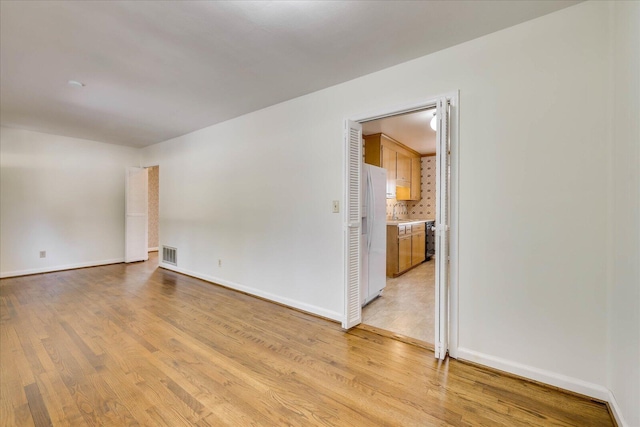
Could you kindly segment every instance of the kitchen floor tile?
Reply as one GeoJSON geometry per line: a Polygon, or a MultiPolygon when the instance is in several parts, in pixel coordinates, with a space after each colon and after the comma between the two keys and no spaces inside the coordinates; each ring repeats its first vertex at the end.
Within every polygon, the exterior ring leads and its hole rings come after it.
{"type": "Polygon", "coordinates": [[[396,278],[387,278],[387,283],[382,295],[363,308],[362,315],[363,319],[362,323],[430,343],[434,342],[434,310],[435,278],[435,261],[433,258],[396,278]]]}

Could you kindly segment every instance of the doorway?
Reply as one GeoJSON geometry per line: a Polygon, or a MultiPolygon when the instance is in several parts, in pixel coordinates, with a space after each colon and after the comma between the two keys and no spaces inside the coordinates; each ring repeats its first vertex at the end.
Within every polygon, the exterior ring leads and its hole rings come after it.
{"type": "Polygon", "coordinates": [[[364,116],[347,123],[345,135],[347,152],[345,169],[347,189],[345,239],[346,246],[345,311],[343,326],[346,330],[362,322],[415,338],[420,341],[433,342],[436,357],[444,358],[448,350],[454,358],[457,345],[457,118],[458,94],[453,93],[416,104],[364,116]],[[368,261],[361,258],[368,248],[357,238],[371,228],[371,215],[367,216],[366,195],[360,191],[360,184],[368,177],[370,166],[377,162],[388,174],[386,189],[387,239],[390,249],[387,260],[387,287],[378,298],[372,298],[362,286],[367,274],[359,272],[368,261]],[[398,124],[408,120],[417,120],[428,127],[431,121],[437,130],[435,148],[432,140],[430,149],[419,148],[422,153],[387,135],[379,136],[385,133],[400,132],[398,124]],[[433,232],[431,242],[436,248],[435,258],[431,258],[426,250],[426,231],[433,232]],[[367,136],[363,148],[361,139],[363,134],[376,135],[383,143],[367,144],[367,136]],[[406,255],[411,248],[419,248],[414,254],[406,255]],[[418,302],[416,292],[422,293],[422,302],[418,302]],[[424,194],[420,189],[414,190],[416,183],[424,188],[424,194]],[[388,264],[400,263],[391,269],[388,264]],[[386,312],[391,308],[397,312],[386,312]],[[414,159],[411,168],[411,155],[414,159]]]}
{"type": "Polygon", "coordinates": [[[150,252],[158,252],[159,242],[159,165],[150,167],[130,167],[126,168],[125,189],[125,262],[129,263],[148,260],[150,252]]]}
{"type": "Polygon", "coordinates": [[[151,166],[146,168],[148,172],[148,235],[147,252],[157,252],[159,244],[159,166],[151,166]]]}
{"type": "MultiPolygon", "coordinates": [[[[384,168],[386,172],[386,184],[363,193],[363,210],[367,205],[372,193],[378,191],[377,204],[384,204],[385,215],[376,226],[383,228],[387,239],[382,257],[370,257],[370,241],[375,239],[376,235],[370,236],[368,232],[373,226],[363,227],[363,240],[369,244],[362,247],[363,263],[362,285],[364,305],[362,311],[362,323],[383,333],[416,343],[428,348],[433,348],[434,337],[435,289],[434,227],[436,212],[436,105],[426,109],[369,121],[362,123],[364,175],[376,166],[384,168]],[[372,292],[368,282],[376,273],[381,274],[386,286],[380,292],[372,292]],[[379,262],[382,268],[372,268],[371,262],[379,262]],[[404,253],[399,249],[406,246],[404,253]]],[[[376,186],[365,178],[362,183],[365,188],[376,186]]],[[[363,211],[363,223],[370,218],[363,211]]]]}
{"type": "MultiPolygon", "coordinates": [[[[367,282],[374,270],[368,265],[371,261],[366,246],[362,247],[364,261],[362,268],[370,270],[369,275],[363,274],[362,279],[366,305],[362,307],[362,324],[408,339],[425,347],[433,349],[434,336],[435,292],[435,220],[436,184],[435,179],[436,163],[435,152],[421,153],[412,166],[416,169],[416,177],[419,181],[413,184],[416,194],[408,200],[388,197],[386,201],[386,217],[380,227],[384,227],[387,239],[384,259],[378,261],[384,264],[385,287],[379,295],[373,295],[367,298],[367,282]],[[396,260],[404,255],[401,248],[406,244],[404,254],[406,261],[396,260]]],[[[435,150],[435,131],[429,129],[432,139],[433,150],[435,150]]],[[[371,135],[366,123],[363,126],[363,133],[371,135]]],[[[403,141],[397,133],[393,138],[398,141],[403,141]]],[[[411,113],[423,116],[425,112],[411,113]]]]}

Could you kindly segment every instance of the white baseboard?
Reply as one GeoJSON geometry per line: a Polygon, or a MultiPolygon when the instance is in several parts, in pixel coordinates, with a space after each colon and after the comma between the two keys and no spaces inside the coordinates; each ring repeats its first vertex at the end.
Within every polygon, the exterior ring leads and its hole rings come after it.
{"type": "Polygon", "coordinates": [[[497,357],[485,354],[464,348],[457,348],[457,358],[463,360],[469,361],[553,386],[607,402],[618,427],[630,427],[623,417],[622,412],[612,392],[607,388],[603,386],[553,372],[533,367],[497,357]]]}
{"type": "Polygon", "coordinates": [[[518,363],[513,361],[485,354],[464,348],[458,348],[458,359],[466,360],[493,368],[557,387],[608,402],[611,394],[609,390],[603,386],[553,372],[518,363]]]}
{"type": "Polygon", "coordinates": [[[120,263],[124,262],[124,258],[97,261],[93,261],[81,263],[71,264],[41,268],[4,272],[0,272],[0,278],[16,277],[20,276],[53,272],[67,270],[71,269],[91,267],[110,264],[120,263]]]}
{"type": "Polygon", "coordinates": [[[160,249],[157,247],[149,247],[148,250],[148,252],[156,252],[160,249]]]}
{"type": "Polygon", "coordinates": [[[627,423],[622,414],[622,412],[613,393],[609,389],[609,399],[607,399],[611,411],[614,417],[618,427],[632,427],[627,423]]]}
{"type": "Polygon", "coordinates": [[[195,277],[199,279],[253,295],[294,308],[333,320],[340,322],[342,321],[342,314],[309,304],[263,291],[262,290],[232,282],[221,278],[198,273],[160,262],[159,266],[162,268],[191,276],[195,277]]]}

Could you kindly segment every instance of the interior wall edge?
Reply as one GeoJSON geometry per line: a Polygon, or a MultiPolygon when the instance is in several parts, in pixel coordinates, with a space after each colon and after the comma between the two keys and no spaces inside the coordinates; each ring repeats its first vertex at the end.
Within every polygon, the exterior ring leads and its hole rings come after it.
{"type": "Polygon", "coordinates": [[[342,313],[331,311],[309,304],[277,295],[217,277],[199,273],[160,262],[159,267],[206,281],[214,285],[219,285],[230,289],[239,291],[277,303],[315,315],[329,319],[337,322],[341,322],[343,318],[342,313]]]}
{"type": "Polygon", "coordinates": [[[609,396],[607,402],[609,405],[609,409],[615,420],[618,426],[619,427],[631,427],[631,424],[627,423],[623,415],[623,412],[620,407],[617,401],[613,392],[608,389],[609,396]]]}
{"type": "Polygon", "coordinates": [[[604,386],[554,372],[519,363],[511,360],[504,359],[465,348],[459,347],[457,350],[458,359],[465,360],[513,374],[569,391],[608,402],[612,395],[609,389],[604,386]]]}
{"type": "Polygon", "coordinates": [[[607,385],[612,395],[611,408],[619,425],[640,426],[640,172],[640,126],[637,119],[640,113],[640,50],[637,45],[640,38],[640,2],[609,2],[609,67],[611,91],[608,98],[608,115],[610,140],[609,161],[608,234],[607,261],[608,273],[607,300],[607,385]]]}
{"type": "Polygon", "coordinates": [[[91,267],[95,267],[104,265],[115,264],[124,262],[124,258],[115,258],[117,259],[112,259],[79,263],[47,267],[43,268],[30,269],[15,271],[0,272],[0,279],[24,276],[28,275],[48,273],[68,270],[91,267]]]}

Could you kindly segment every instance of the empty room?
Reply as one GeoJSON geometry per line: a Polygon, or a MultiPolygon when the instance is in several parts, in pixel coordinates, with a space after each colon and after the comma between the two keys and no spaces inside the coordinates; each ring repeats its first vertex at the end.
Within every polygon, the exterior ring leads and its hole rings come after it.
{"type": "Polygon", "coordinates": [[[640,426],[640,1],[24,1],[0,0],[0,425],[291,426],[640,426]]]}

